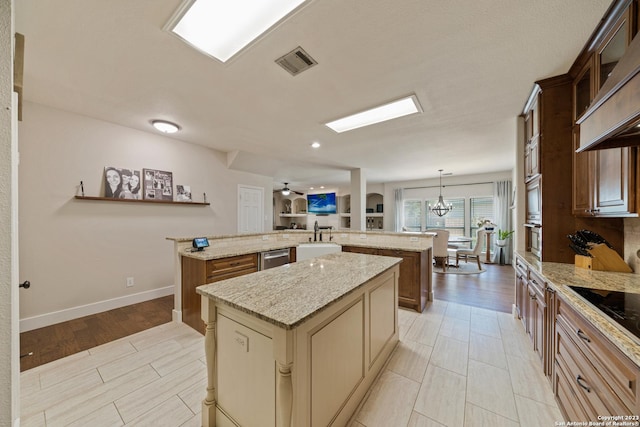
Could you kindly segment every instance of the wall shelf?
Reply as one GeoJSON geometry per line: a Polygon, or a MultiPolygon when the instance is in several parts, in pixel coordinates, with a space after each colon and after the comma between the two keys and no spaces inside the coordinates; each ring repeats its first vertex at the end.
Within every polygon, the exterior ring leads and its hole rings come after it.
{"type": "Polygon", "coordinates": [[[208,202],[183,202],[164,200],[135,199],[127,199],[111,198],[101,197],[79,196],[73,196],[77,200],[103,201],[112,202],[139,203],[156,204],[169,204],[180,205],[203,206],[208,206],[211,204],[208,202]]]}

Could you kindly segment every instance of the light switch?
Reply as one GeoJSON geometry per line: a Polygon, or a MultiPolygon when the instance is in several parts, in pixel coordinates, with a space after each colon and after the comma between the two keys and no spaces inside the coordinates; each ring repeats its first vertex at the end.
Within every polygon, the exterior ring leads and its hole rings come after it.
{"type": "Polygon", "coordinates": [[[248,337],[242,334],[237,331],[235,331],[235,335],[234,340],[236,344],[243,348],[245,352],[248,352],[248,337]]]}

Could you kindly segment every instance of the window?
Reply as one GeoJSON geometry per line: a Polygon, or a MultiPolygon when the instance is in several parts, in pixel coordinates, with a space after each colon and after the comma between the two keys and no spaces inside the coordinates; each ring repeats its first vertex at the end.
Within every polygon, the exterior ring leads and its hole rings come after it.
{"type": "Polygon", "coordinates": [[[407,231],[421,232],[421,200],[416,200],[407,199],[403,201],[403,228],[407,231]]]}
{"type": "Polygon", "coordinates": [[[494,213],[494,202],[493,197],[481,197],[479,198],[470,198],[470,216],[471,220],[470,225],[470,236],[475,239],[478,228],[478,221],[481,219],[489,219],[495,222],[494,213]]]}
{"type": "Polygon", "coordinates": [[[425,201],[426,223],[426,229],[444,229],[449,231],[452,236],[458,235],[463,237],[465,234],[465,198],[460,198],[458,199],[451,199],[445,200],[445,203],[452,204],[453,209],[443,217],[440,217],[428,210],[429,204],[433,206],[437,203],[438,199],[428,200],[425,201]]]}

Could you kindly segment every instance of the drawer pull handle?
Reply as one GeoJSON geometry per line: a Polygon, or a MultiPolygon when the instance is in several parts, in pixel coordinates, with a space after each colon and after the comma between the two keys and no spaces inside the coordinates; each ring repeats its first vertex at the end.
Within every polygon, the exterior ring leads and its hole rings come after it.
{"type": "Polygon", "coordinates": [[[582,383],[581,381],[585,381],[585,379],[579,375],[576,378],[576,383],[577,381],[578,385],[584,389],[589,393],[590,393],[590,387],[587,386],[582,383]]]}
{"type": "Polygon", "coordinates": [[[585,341],[590,343],[591,341],[589,337],[585,334],[584,333],[582,330],[578,329],[576,332],[576,333],[578,336],[580,338],[585,341]]]}

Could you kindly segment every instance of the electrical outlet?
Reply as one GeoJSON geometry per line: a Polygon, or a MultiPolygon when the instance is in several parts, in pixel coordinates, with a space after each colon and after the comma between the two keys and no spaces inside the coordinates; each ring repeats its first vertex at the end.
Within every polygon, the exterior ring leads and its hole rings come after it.
{"type": "Polygon", "coordinates": [[[283,234],[282,237],[284,239],[289,239],[289,234],[283,234]]]}
{"type": "Polygon", "coordinates": [[[346,233],[343,233],[339,236],[343,239],[346,239],[347,238],[347,234],[346,233]]]}
{"type": "Polygon", "coordinates": [[[367,237],[367,235],[365,234],[360,234],[359,238],[362,239],[366,239],[367,237]]]}
{"type": "Polygon", "coordinates": [[[418,241],[418,237],[412,236],[411,238],[410,236],[410,241],[412,242],[416,242],[418,241]]]}
{"type": "Polygon", "coordinates": [[[263,241],[267,241],[269,238],[269,236],[267,235],[263,235],[262,238],[263,241]]]}
{"type": "Polygon", "coordinates": [[[127,277],[126,280],[126,287],[133,287],[134,285],[134,277],[127,277]]]}

